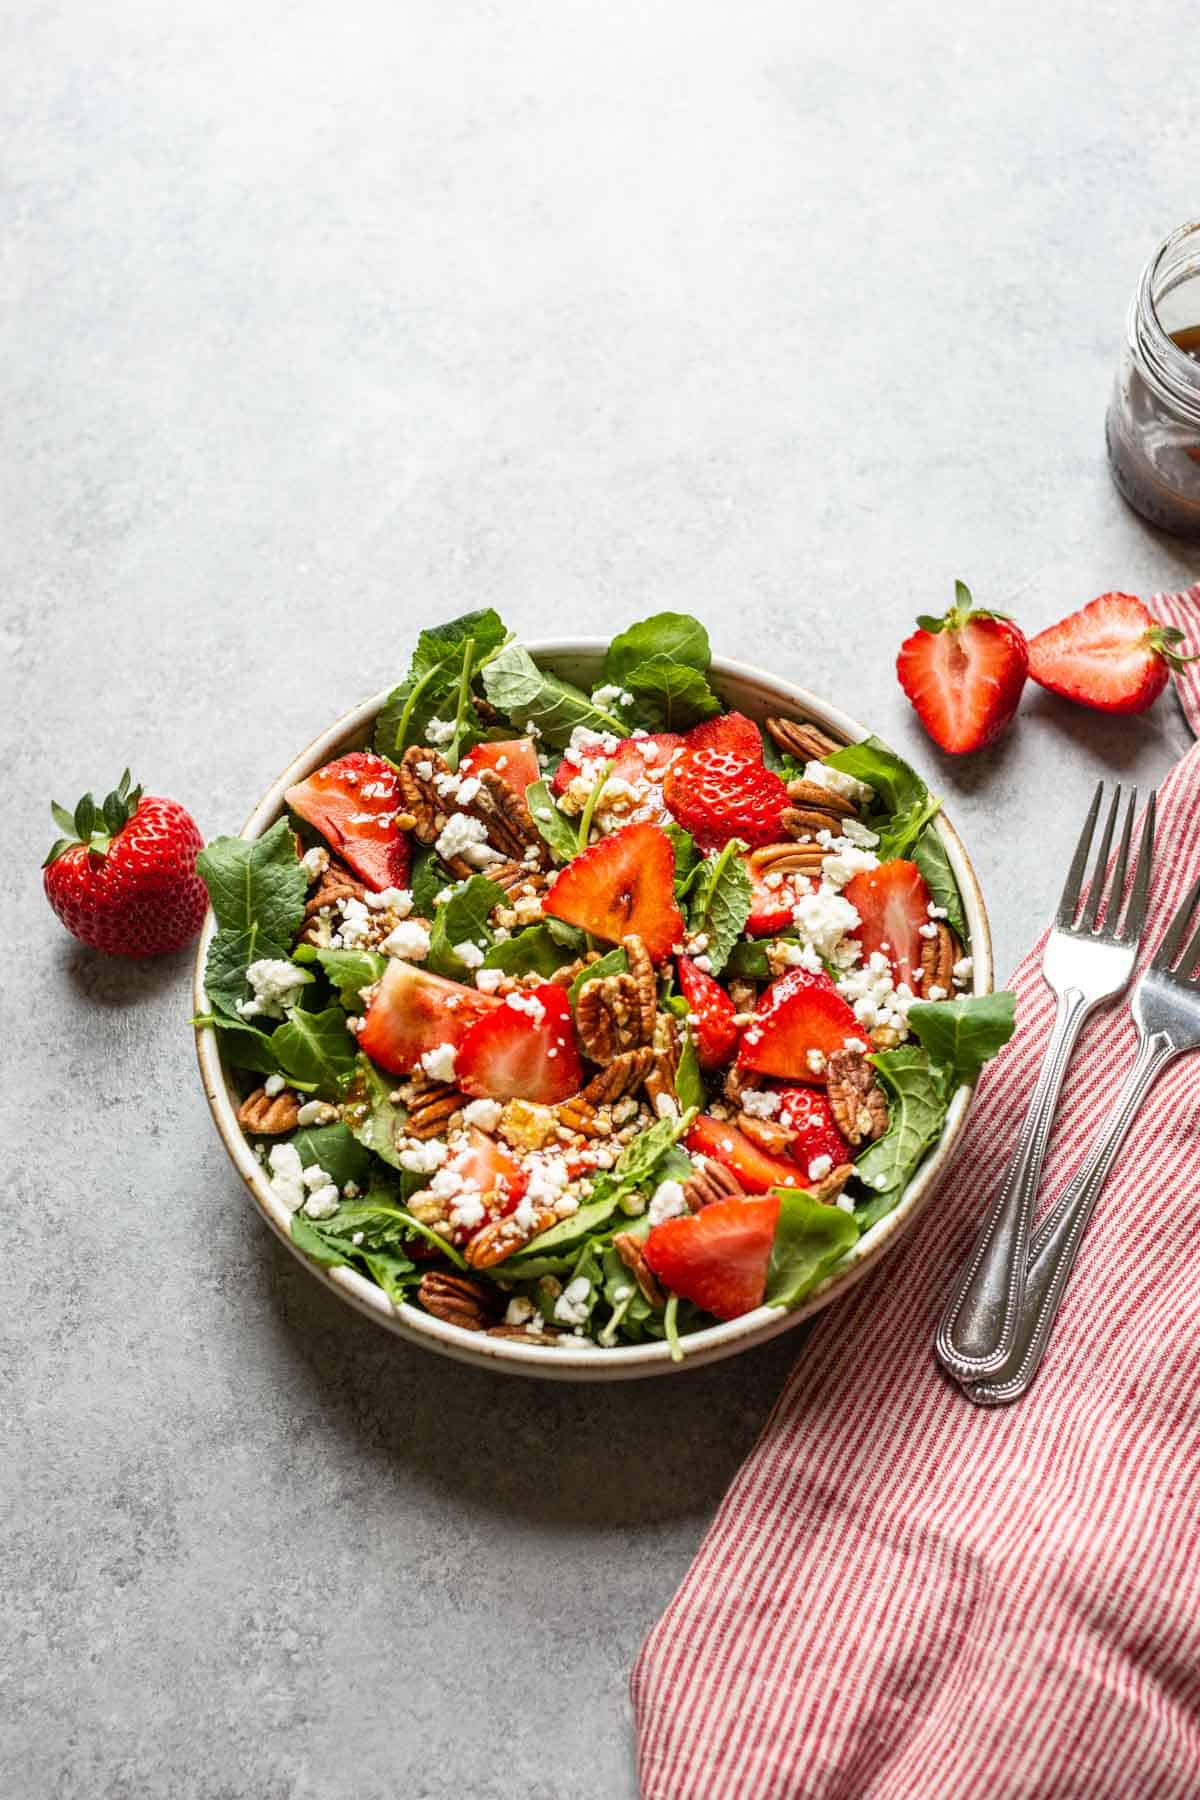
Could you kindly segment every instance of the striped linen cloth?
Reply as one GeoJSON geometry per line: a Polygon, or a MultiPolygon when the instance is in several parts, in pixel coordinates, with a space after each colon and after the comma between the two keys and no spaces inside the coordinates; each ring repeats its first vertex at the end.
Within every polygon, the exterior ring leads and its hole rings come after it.
{"type": "MultiPolygon", "coordinates": [[[[1018,1034],[985,1075],[955,1169],[898,1251],[823,1318],[671,1604],[644,1644],[632,1681],[645,1800],[1142,1800],[1200,1796],[1200,1060],[1181,1058],[1159,1081],[1128,1139],[1087,1237],[1041,1373],[1031,1393],[1013,1408],[977,1409],[938,1370],[931,1350],[937,1317],[1000,1177],[1052,1023],[1053,1001],[1040,976],[1040,942],[1017,971],[1018,1034]]],[[[1065,1186],[1134,1056],[1135,1032],[1121,1009],[1091,1023],[1074,1060],[1046,1170],[1046,1203],[1065,1186]]],[[[1160,792],[1158,847],[1144,963],[1200,867],[1200,743],[1181,760],[1160,792]]],[[[1154,597],[1155,614],[1200,636],[1200,583],[1186,594],[1154,597]]],[[[1189,721],[1200,734],[1200,675],[1193,669],[1178,684],[1189,721]]]]}

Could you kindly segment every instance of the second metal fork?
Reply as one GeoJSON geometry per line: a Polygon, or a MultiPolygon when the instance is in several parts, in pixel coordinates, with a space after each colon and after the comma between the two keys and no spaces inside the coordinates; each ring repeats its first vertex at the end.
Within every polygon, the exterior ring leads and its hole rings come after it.
{"type": "Polygon", "coordinates": [[[1043,976],[1057,997],[1056,1017],[1035,1088],[1004,1181],[945,1309],[935,1340],[936,1355],[948,1372],[964,1383],[979,1382],[1004,1367],[1012,1351],[1023,1297],[1031,1221],[1044,1158],[1066,1071],[1083,1023],[1098,1004],[1122,994],[1132,976],[1149,890],[1155,815],[1154,795],[1147,806],[1131,893],[1122,919],[1122,904],[1129,868],[1136,808],[1136,790],[1131,794],[1111,880],[1106,883],[1105,874],[1120,805],[1121,787],[1116,788],[1101,837],[1088,898],[1077,921],[1076,916],[1103,796],[1103,782],[1097,786],[1065,883],[1056,918],[1043,957],[1043,976]]]}

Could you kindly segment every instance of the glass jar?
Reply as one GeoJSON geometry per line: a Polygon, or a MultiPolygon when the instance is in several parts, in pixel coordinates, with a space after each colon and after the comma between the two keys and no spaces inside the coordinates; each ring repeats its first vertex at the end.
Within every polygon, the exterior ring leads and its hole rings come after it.
{"type": "Polygon", "coordinates": [[[1108,451],[1113,478],[1125,499],[1153,524],[1180,537],[1200,537],[1200,220],[1182,226],[1163,241],[1144,269],[1129,312],[1126,339],[1105,423],[1108,451]]]}

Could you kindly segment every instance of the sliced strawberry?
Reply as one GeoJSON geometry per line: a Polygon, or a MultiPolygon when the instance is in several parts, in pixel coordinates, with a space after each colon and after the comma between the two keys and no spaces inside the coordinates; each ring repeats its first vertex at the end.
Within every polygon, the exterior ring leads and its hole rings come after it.
{"type": "Polygon", "coordinates": [[[587,762],[607,761],[611,763],[610,779],[624,781],[633,786],[645,781],[661,783],[672,755],[686,742],[680,734],[664,732],[619,741],[611,752],[599,745],[584,749],[579,760],[564,756],[555,772],[551,785],[555,795],[563,793],[587,762]]]}
{"type": "Polygon", "coordinates": [[[761,1198],[719,1201],[696,1214],[669,1219],[650,1230],[643,1251],[648,1265],[667,1287],[723,1321],[739,1317],[762,1304],[780,1204],[776,1195],[761,1198]]]}
{"type": "Polygon", "coordinates": [[[420,1057],[446,1043],[458,1047],[472,1025],[502,1004],[497,998],[443,978],[398,959],[389,959],[383,976],[369,999],[358,1039],[359,1047],[386,1071],[406,1075],[419,1067],[420,1057]]]}
{"type": "Polygon", "coordinates": [[[770,936],[788,929],[793,924],[793,908],[802,896],[814,890],[816,882],[798,873],[783,875],[773,885],[754,867],[753,852],[746,852],[741,858],[751,877],[751,906],[745,927],[746,935],[753,937],[770,936]]]}
{"type": "Polygon", "coordinates": [[[399,800],[397,773],[388,762],[370,752],[353,752],[327,765],[287,791],[284,799],[291,810],[319,831],[333,850],[374,890],[407,886],[410,863],[408,839],[394,822],[399,800]]]}
{"type": "Polygon", "coordinates": [[[566,990],[546,983],[535,990],[513,994],[469,1030],[459,1046],[455,1069],[456,1084],[469,1095],[506,1100],[520,1098],[535,1103],[553,1105],[578,1092],[585,1079],[566,990]]]}
{"type": "Polygon", "coordinates": [[[684,923],[674,897],[674,849],[664,831],[651,821],[640,821],[624,827],[589,847],[558,874],[543,900],[543,911],[616,944],[625,935],[639,935],[654,961],[661,961],[684,935],[684,923]]]}
{"type": "Polygon", "coordinates": [[[855,875],[842,891],[844,899],[857,910],[860,922],[850,933],[861,945],[864,964],[873,952],[880,952],[888,958],[896,984],[913,985],[914,971],[919,970],[923,943],[919,928],[929,925],[930,891],[918,867],[910,862],[896,859],[855,875]]]}
{"type": "Polygon", "coordinates": [[[747,761],[763,762],[763,748],[759,729],[748,717],[737,712],[729,712],[701,723],[690,730],[682,740],[688,753],[702,749],[721,751],[747,761]]]}
{"type": "Polygon", "coordinates": [[[797,967],[771,983],[759,1000],[754,1021],[743,1034],[737,1060],[738,1067],[808,1083],[823,1083],[825,1060],[849,1041],[865,1041],[865,1033],[847,1002],[838,994],[827,974],[815,974],[797,967]]]}
{"type": "Polygon", "coordinates": [[[777,1156],[763,1150],[734,1125],[707,1115],[699,1115],[683,1139],[687,1150],[720,1163],[732,1172],[747,1193],[762,1194],[776,1187],[802,1188],[805,1184],[805,1174],[790,1157],[777,1156]]]}
{"type": "Polygon", "coordinates": [[[730,997],[713,976],[700,969],[692,959],[682,955],[676,958],[680,988],[690,1007],[690,1018],[698,1059],[702,1069],[713,1069],[728,1061],[737,1043],[740,1028],[735,1024],[736,1010],[730,997]]]}
{"type": "Polygon", "coordinates": [[[981,749],[998,739],[1017,709],[1029,666],[1029,648],[1019,628],[1003,615],[973,608],[969,589],[956,582],[956,601],[943,618],[920,616],[917,630],[903,644],[896,662],[899,681],[929,735],[947,752],[959,754],[981,749]]]}
{"type": "Polygon", "coordinates": [[[477,776],[484,770],[491,770],[500,776],[511,789],[523,799],[527,787],[541,778],[541,771],[533,741],[527,737],[508,740],[482,742],[468,751],[462,759],[459,770],[460,777],[477,776]]]}
{"type": "Polygon", "coordinates": [[[1032,638],[1029,647],[1030,674],[1039,685],[1078,703],[1113,714],[1137,714],[1151,706],[1165,687],[1170,672],[1196,659],[1183,656],[1178,649],[1184,634],[1176,628],[1161,626],[1137,597],[1114,591],[1104,595],[1032,638]]]}
{"type": "Polygon", "coordinates": [[[788,1151],[808,1179],[820,1180],[820,1174],[812,1175],[811,1165],[827,1157],[831,1168],[839,1167],[852,1160],[852,1153],[836,1124],[826,1095],[819,1090],[805,1087],[789,1087],[780,1090],[780,1108],[775,1116],[778,1123],[797,1134],[788,1151]]]}
{"type": "Polygon", "coordinates": [[[785,783],[761,762],[722,748],[702,745],[698,748],[687,748],[669,767],[663,785],[663,799],[676,820],[691,833],[702,850],[720,850],[731,837],[739,837],[752,847],[779,840],[784,835],[781,816],[790,803],[785,783]]]}
{"type": "Polygon", "coordinates": [[[467,1146],[455,1154],[443,1167],[457,1175],[464,1187],[472,1183],[489,1211],[505,1213],[514,1209],[528,1184],[528,1177],[519,1164],[497,1140],[475,1128],[469,1128],[467,1146]]]}

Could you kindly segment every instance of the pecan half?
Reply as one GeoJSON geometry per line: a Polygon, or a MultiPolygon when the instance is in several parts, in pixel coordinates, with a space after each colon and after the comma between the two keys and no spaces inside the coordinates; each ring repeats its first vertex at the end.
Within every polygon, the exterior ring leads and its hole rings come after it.
{"type": "Polygon", "coordinates": [[[785,843],[766,845],[752,852],[747,860],[753,877],[760,879],[773,874],[784,876],[797,875],[812,878],[821,876],[823,860],[828,853],[822,846],[790,840],[785,843]]]}
{"type": "Polygon", "coordinates": [[[553,1207],[539,1206],[531,1208],[531,1217],[523,1223],[516,1213],[496,1219],[477,1232],[467,1245],[464,1254],[469,1265],[478,1269],[495,1267],[556,1222],[557,1215],[553,1207]]]}
{"type": "Polygon", "coordinates": [[[953,969],[961,954],[961,948],[953,931],[943,922],[938,921],[935,935],[923,939],[920,963],[922,978],[922,993],[928,996],[931,988],[937,986],[948,997],[953,991],[953,969]]]}
{"type": "Polygon", "coordinates": [[[549,979],[552,984],[567,988],[571,986],[576,978],[587,967],[599,960],[601,954],[594,950],[588,952],[582,957],[558,969],[549,979]]]}
{"type": "Polygon", "coordinates": [[[660,1100],[667,1099],[673,1102],[677,1101],[676,1080],[681,1049],[677,1023],[671,1014],[664,1012],[656,1015],[652,1048],[652,1066],[645,1079],[646,1093],[658,1112],[660,1100]]]}
{"type": "Polygon", "coordinates": [[[844,1048],[829,1055],[826,1070],[828,1100],[835,1122],[848,1142],[853,1145],[878,1139],[888,1127],[888,1110],[886,1098],[864,1053],[844,1048]]]}
{"type": "Polygon", "coordinates": [[[549,878],[545,871],[523,862],[508,861],[487,866],[487,877],[502,887],[510,900],[522,896],[539,894],[546,888],[549,878]]]}
{"type": "Polygon", "coordinates": [[[416,1294],[423,1308],[437,1318],[470,1331],[484,1331],[499,1317],[500,1297],[494,1289],[460,1275],[431,1270],[422,1276],[416,1294]]]}
{"type": "Polygon", "coordinates": [[[436,751],[415,745],[405,750],[398,767],[398,787],[404,810],[414,818],[413,833],[422,844],[433,844],[444,828],[449,816],[438,792],[437,779],[451,774],[447,761],[436,751]]]}
{"type": "Polygon", "coordinates": [[[818,1182],[809,1184],[807,1191],[818,1201],[829,1204],[836,1200],[846,1186],[855,1171],[853,1163],[848,1162],[833,1169],[818,1182]]]}
{"type": "Polygon", "coordinates": [[[690,1210],[696,1212],[715,1202],[747,1197],[734,1175],[723,1165],[712,1159],[706,1159],[683,1184],[683,1193],[690,1210]]]}
{"type": "Polygon", "coordinates": [[[780,750],[802,762],[822,760],[842,746],[812,723],[795,721],[776,715],[765,720],[765,730],[780,750]]]}
{"type": "Polygon", "coordinates": [[[494,770],[484,769],[478,774],[479,789],[465,809],[485,825],[491,847],[512,860],[522,862],[527,851],[537,850],[539,867],[548,861],[549,849],[533,821],[523,796],[519,794],[494,770]]]}
{"type": "Polygon", "coordinates": [[[740,1112],[737,1121],[738,1129],[762,1150],[773,1155],[783,1155],[796,1138],[796,1132],[771,1120],[740,1112]]]}
{"type": "Polygon", "coordinates": [[[286,1133],[297,1125],[300,1102],[295,1094],[286,1089],[273,1096],[267,1095],[265,1088],[260,1086],[245,1098],[237,1112],[238,1123],[247,1131],[255,1135],[266,1136],[286,1133]]]}
{"type": "Polygon", "coordinates": [[[807,779],[797,779],[788,783],[788,794],[793,804],[781,813],[781,823],[791,836],[797,838],[824,830],[836,830],[846,818],[857,817],[857,808],[854,803],[843,796],[807,779]]]}
{"type": "Polygon", "coordinates": [[[606,1064],[623,1051],[635,1048],[645,1041],[641,998],[634,977],[627,972],[586,981],[579,991],[575,1012],[576,1031],[583,1052],[592,1061],[606,1064]]]}
{"type": "Polygon", "coordinates": [[[365,886],[347,865],[335,856],[330,858],[305,902],[304,920],[294,942],[317,946],[327,943],[330,929],[327,916],[339,902],[352,898],[362,901],[367,891],[365,886]]]}
{"type": "Polygon", "coordinates": [[[636,935],[628,935],[621,940],[628,964],[628,972],[636,986],[640,1020],[641,1042],[649,1042],[653,1039],[657,1009],[657,978],[652,960],[642,939],[636,935]]]}
{"type": "Polygon", "coordinates": [[[408,1112],[404,1128],[405,1135],[421,1140],[428,1140],[439,1136],[449,1128],[451,1120],[467,1103],[466,1097],[450,1083],[433,1080],[422,1075],[411,1079],[400,1091],[408,1112]]]}
{"type": "Polygon", "coordinates": [[[580,1098],[594,1106],[610,1104],[634,1092],[646,1082],[655,1064],[655,1050],[649,1046],[643,1046],[619,1054],[586,1085],[580,1098]]]}
{"type": "Polygon", "coordinates": [[[613,1236],[613,1247],[622,1262],[632,1275],[641,1293],[652,1308],[659,1311],[665,1307],[665,1296],[654,1274],[646,1260],[642,1243],[629,1232],[619,1232],[613,1236]]]}
{"type": "Polygon", "coordinates": [[[559,1124],[570,1131],[589,1138],[600,1138],[610,1136],[613,1130],[612,1118],[586,1097],[586,1091],[557,1105],[554,1110],[559,1124]]]}

